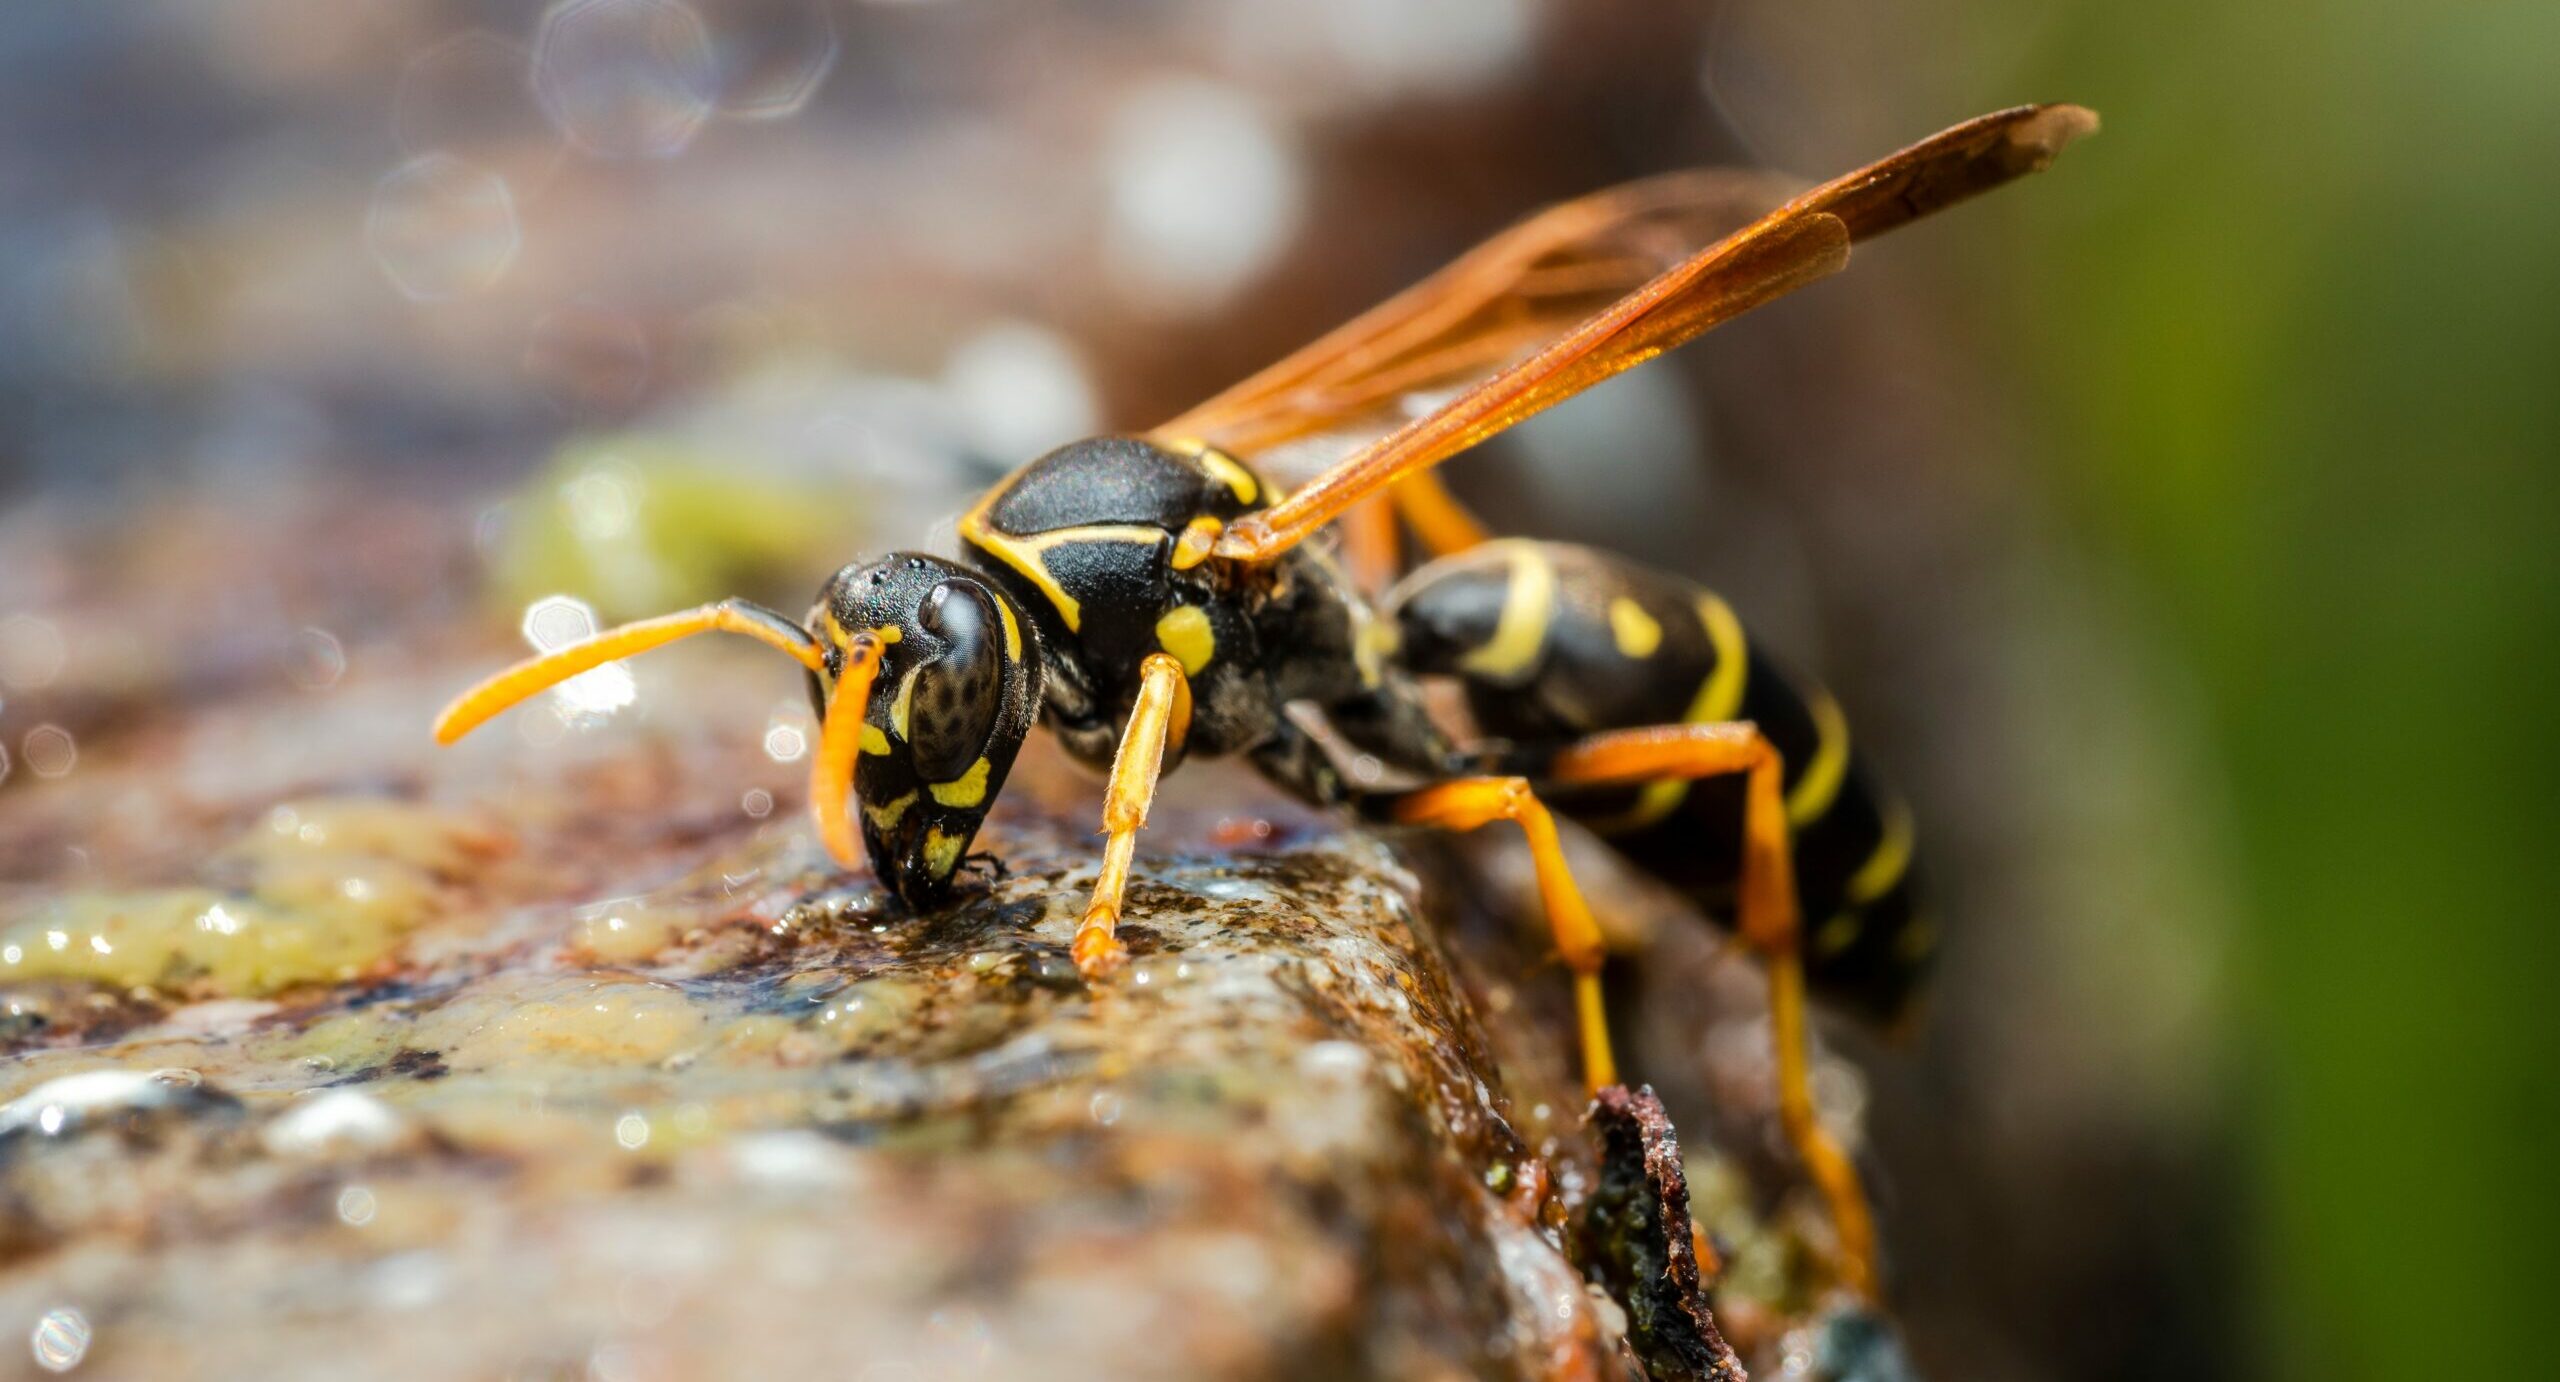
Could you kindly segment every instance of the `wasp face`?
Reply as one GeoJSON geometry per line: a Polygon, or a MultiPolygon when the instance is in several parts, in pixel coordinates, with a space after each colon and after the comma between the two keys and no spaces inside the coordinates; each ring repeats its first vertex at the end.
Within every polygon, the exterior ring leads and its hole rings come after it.
{"type": "Polygon", "coordinates": [[[829,645],[827,674],[812,679],[822,716],[849,640],[867,629],[885,645],[864,722],[853,790],[866,849],[881,880],[913,907],[927,905],[945,896],[1038,711],[1042,666],[1035,634],[1003,595],[969,571],[929,555],[897,553],[869,564],[845,567],[828,583],[809,624],[829,645]]]}

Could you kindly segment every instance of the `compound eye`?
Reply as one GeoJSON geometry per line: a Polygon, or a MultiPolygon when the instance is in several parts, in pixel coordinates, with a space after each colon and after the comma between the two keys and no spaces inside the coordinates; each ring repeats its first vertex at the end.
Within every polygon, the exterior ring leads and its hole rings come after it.
{"type": "Polygon", "coordinates": [[[908,711],[908,739],[918,773],[928,781],[946,781],[962,777],[985,751],[1002,705],[1003,675],[1000,616],[985,592],[948,580],[932,589],[918,610],[918,623],[942,645],[939,654],[918,668],[908,711]]]}

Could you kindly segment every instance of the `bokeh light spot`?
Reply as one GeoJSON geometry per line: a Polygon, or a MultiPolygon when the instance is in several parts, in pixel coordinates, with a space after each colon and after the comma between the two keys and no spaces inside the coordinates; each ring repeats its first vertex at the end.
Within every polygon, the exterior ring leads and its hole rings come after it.
{"type": "Polygon", "coordinates": [[[1096,431],[1100,411],[1085,364],[1073,345],[1045,328],[1009,321],[985,329],[958,345],[944,367],[943,385],[970,432],[972,441],[989,456],[1029,457],[1096,431]]]}
{"type": "MultiPolygon", "coordinates": [[[[637,684],[630,671],[618,662],[598,666],[568,679],[553,689],[556,704],[576,716],[604,716],[631,704],[637,697],[637,684]]],[[[573,597],[555,594],[530,603],[521,624],[523,635],[539,650],[548,651],[593,635],[599,628],[593,607],[573,597]]]]}
{"type": "Polygon", "coordinates": [[[713,110],[718,72],[707,29],[695,11],[675,0],[563,0],[547,11],[537,38],[533,62],[536,95],[554,125],[581,149],[607,158],[659,158],[675,156],[689,146],[713,110]]]}
{"type": "Polygon", "coordinates": [[[512,194],[499,175],[449,155],[432,154],[410,160],[377,182],[365,225],[366,245],[379,267],[401,293],[416,301],[438,301],[483,291],[497,283],[515,259],[523,241],[512,194]]]}
{"type": "Polygon", "coordinates": [[[68,655],[62,631],[51,621],[21,613],[0,621],[0,683],[25,689],[47,686],[59,676],[68,655]]]}
{"type": "Polygon", "coordinates": [[[789,117],[806,105],[835,64],[840,49],[833,19],[822,0],[701,0],[711,37],[719,114],[741,119],[768,120],[789,117]]]}
{"type": "Polygon", "coordinates": [[[1102,171],[1108,201],[1107,266],[1117,284],[1140,304],[1168,311],[1195,311],[1215,306],[1271,264],[1295,233],[1304,215],[1305,173],[1300,155],[1265,111],[1242,92],[1196,79],[1174,78],[1138,87],[1113,112],[1102,171]]]}
{"type": "Polygon", "coordinates": [[[23,740],[23,756],[30,771],[43,778],[59,778],[68,774],[77,763],[77,747],[73,734],[60,726],[48,723],[32,728],[23,740]]]}
{"type": "Polygon", "coordinates": [[[332,633],[316,627],[304,627],[295,634],[285,657],[285,673],[295,685],[306,690],[324,690],[334,686],[344,674],[346,662],[343,646],[332,633]]]}
{"type": "Polygon", "coordinates": [[[91,1325],[82,1312],[72,1307],[59,1307],[47,1311],[38,1321],[30,1335],[30,1348],[35,1362],[46,1371],[58,1373],[68,1372],[85,1358],[93,1338],[91,1325]]]}

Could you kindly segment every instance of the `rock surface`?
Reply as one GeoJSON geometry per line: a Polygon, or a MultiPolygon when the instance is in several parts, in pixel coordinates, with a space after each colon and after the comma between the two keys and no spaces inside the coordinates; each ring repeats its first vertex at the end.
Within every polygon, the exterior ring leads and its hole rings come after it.
{"type": "MultiPolygon", "coordinates": [[[[65,542],[53,620],[147,635],[117,656],[75,654],[37,702],[80,746],[76,769],[0,786],[0,954],[7,1060],[0,1083],[0,1322],[45,1366],[118,1377],[1405,1377],[1633,1376],[1624,1313],[1570,1259],[1594,1176],[1556,1009],[1562,978],[1522,969],[1520,943],[1439,925],[1403,855],[1222,767],[1181,773],[1144,839],[1126,927],[1132,967],[1089,989],[1065,956],[1093,863],[1094,787],[1036,741],[980,843],[1005,859],[978,893],[923,919],[825,865],[797,809],[807,709],[786,670],[756,650],[693,648],[637,666],[630,707],[607,715],[561,700],[526,707],[457,751],[433,752],[424,726],[442,694],[507,655],[468,606],[423,595],[394,614],[398,582],[331,579],[361,545],[410,542],[430,572],[463,564],[423,513],[407,531],[320,507],[244,544],[238,514],[169,519],[174,532],[263,551],[262,580],[342,653],[341,676],[307,677],[308,636],[222,674],[155,637],[174,617],[65,542]]],[[[1809,1357],[1774,1304],[1741,1308],[1737,1341],[1776,1362],[1809,1357]]]]}

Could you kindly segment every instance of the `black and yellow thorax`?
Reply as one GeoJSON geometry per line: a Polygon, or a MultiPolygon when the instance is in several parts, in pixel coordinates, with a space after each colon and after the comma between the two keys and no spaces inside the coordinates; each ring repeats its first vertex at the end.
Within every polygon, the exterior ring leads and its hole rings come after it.
{"type": "Polygon", "coordinates": [[[1254,619],[1273,575],[1208,558],[1208,546],[1230,521],[1270,502],[1269,486],[1244,463],[1204,444],[1172,447],[1133,437],[1099,437],[1042,455],[1002,481],[959,521],[967,557],[1012,595],[1037,625],[1050,660],[1045,717],[1073,753],[1107,762],[1135,694],[1138,670],[1147,655],[1161,651],[1178,659],[1190,681],[1195,712],[1183,749],[1214,754],[1250,748],[1268,734],[1275,711],[1261,682],[1264,658],[1254,619]]]}

